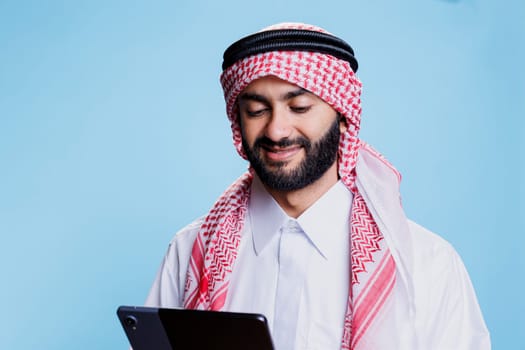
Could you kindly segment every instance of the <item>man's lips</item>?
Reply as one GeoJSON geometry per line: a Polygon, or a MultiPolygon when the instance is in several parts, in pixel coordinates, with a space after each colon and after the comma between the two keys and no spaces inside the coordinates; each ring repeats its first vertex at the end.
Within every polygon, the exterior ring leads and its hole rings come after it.
{"type": "Polygon", "coordinates": [[[278,162],[282,162],[290,159],[294,156],[301,150],[302,146],[300,145],[292,145],[285,147],[267,146],[263,146],[262,148],[264,155],[269,161],[278,162]]]}

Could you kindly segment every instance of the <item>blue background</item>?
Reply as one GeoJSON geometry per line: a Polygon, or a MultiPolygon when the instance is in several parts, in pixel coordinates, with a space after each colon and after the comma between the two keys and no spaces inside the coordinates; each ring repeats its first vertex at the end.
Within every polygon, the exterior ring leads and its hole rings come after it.
{"type": "Polygon", "coordinates": [[[119,304],[142,304],[172,235],[183,225],[206,212],[220,193],[247,167],[234,151],[218,79],[223,50],[233,41],[275,22],[300,21],[319,25],[352,43],[360,62],[359,75],[364,85],[362,138],[376,147],[403,173],[403,203],[408,216],[451,241],[461,255],[469,271],[496,349],[525,349],[523,288],[525,284],[523,183],[525,94],[525,5],[520,1],[458,0],[292,1],[272,0],[256,2],[240,1],[0,1],[0,264],[0,349],[127,349],[127,341],[114,313],[119,304]]]}

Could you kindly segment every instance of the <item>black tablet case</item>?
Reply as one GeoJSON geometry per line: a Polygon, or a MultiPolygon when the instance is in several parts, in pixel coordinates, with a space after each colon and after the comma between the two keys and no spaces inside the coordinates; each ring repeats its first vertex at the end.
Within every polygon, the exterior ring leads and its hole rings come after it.
{"type": "Polygon", "coordinates": [[[120,306],[117,311],[118,316],[130,343],[134,350],[174,350],[187,349],[206,350],[210,349],[219,350],[225,349],[232,350],[274,350],[266,318],[262,314],[193,310],[162,308],[127,306],[120,306]]]}

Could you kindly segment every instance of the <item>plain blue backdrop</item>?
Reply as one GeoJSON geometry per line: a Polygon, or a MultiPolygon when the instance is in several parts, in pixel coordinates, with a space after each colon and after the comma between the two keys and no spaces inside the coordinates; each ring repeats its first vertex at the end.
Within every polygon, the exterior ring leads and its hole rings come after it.
{"type": "Polygon", "coordinates": [[[127,341],[114,313],[119,304],[142,304],[172,235],[187,222],[205,213],[224,189],[247,167],[234,151],[218,78],[223,50],[236,39],[279,21],[298,21],[317,24],[347,40],[353,46],[360,64],[359,76],[364,85],[362,137],[384,154],[403,174],[402,192],[405,209],[411,218],[443,236],[455,246],[467,265],[496,349],[525,349],[523,288],[525,284],[523,183],[525,95],[525,6],[519,1],[460,0],[288,1],[32,1],[0,1],[0,302],[0,349],[127,349],[127,341]]]}

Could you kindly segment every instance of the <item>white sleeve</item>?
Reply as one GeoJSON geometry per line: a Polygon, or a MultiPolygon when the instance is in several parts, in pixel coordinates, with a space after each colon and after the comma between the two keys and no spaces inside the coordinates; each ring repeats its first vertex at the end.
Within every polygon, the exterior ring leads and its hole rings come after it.
{"type": "Polygon", "coordinates": [[[185,280],[194,241],[200,226],[200,220],[197,220],[177,233],[170,243],[145,302],[145,306],[173,308],[178,307],[182,307],[185,280]]]}
{"type": "Polygon", "coordinates": [[[491,348],[489,333],[485,324],[477,299],[474,289],[466,269],[460,257],[454,251],[449,262],[450,266],[450,270],[441,300],[437,301],[440,306],[440,313],[436,316],[442,320],[440,329],[436,335],[441,336],[435,349],[448,349],[483,350],[491,348]]]}
{"type": "Polygon", "coordinates": [[[447,350],[489,350],[491,346],[489,333],[486,326],[470,279],[462,260],[451,246],[440,253],[433,270],[432,276],[429,276],[427,293],[428,291],[429,312],[425,314],[427,318],[421,346],[426,349],[447,350]]]}
{"type": "Polygon", "coordinates": [[[412,280],[414,284],[416,320],[416,334],[418,341],[418,349],[433,350],[489,350],[491,346],[489,332],[485,324],[471,280],[461,258],[452,245],[441,237],[409,220],[414,255],[412,280]]]}

